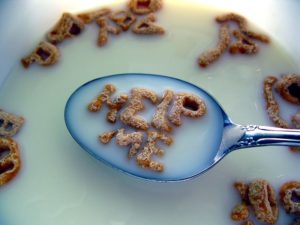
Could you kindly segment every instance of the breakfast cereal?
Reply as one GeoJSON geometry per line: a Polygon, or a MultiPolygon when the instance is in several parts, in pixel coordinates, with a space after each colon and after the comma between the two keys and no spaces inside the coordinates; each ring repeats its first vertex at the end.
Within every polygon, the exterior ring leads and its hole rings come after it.
{"type": "Polygon", "coordinates": [[[88,106],[89,111],[94,112],[96,112],[100,110],[103,104],[103,103],[107,102],[110,97],[110,95],[116,91],[116,90],[115,86],[111,84],[107,84],[106,86],[105,84],[104,90],[94,99],[92,101],[88,106]]]}
{"type": "Polygon", "coordinates": [[[242,202],[248,205],[250,205],[248,193],[249,191],[249,185],[244,182],[240,181],[236,181],[235,183],[234,181],[234,186],[237,191],[239,192],[241,199],[242,202]]]}
{"type": "Polygon", "coordinates": [[[108,19],[105,17],[99,17],[96,21],[100,28],[100,30],[98,36],[97,44],[100,46],[105,46],[108,40],[108,34],[110,33],[116,35],[120,34],[121,30],[121,28],[120,27],[116,27],[108,25],[108,19]]]}
{"type": "Polygon", "coordinates": [[[100,142],[104,144],[106,144],[110,142],[116,135],[118,131],[116,130],[112,131],[110,131],[102,133],[99,137],[100,142]]]}
{"type": "Polygon", "coordinates": [[[234,30],[233,33],[234,37],[236,37],[237,41],[231,45],[230,44],[229,51],[232,54],[240,53],[243,54],[255,54],[259,51],[258,47],[254,41],[253,41],[246,35],[241,31],[239,30],[234,30]]]}
{"type": "Polygon", "coordinates": [[[233,209],[231,213],[231,219],[235,221],[241,221],[246,220],[249,216],[249,211],[248,206],[243,203],[236,205],[233,209]]]}
{"type": "Polygon", "coordinates": [[[114,99],[113,101],[109,98],[107,99],[107,103],[109,110],[109,112],[107,114],[107,118],[108,122],[113,123],[115,123],[117,119],[117,114],[123,106],[127,101],[128,99],[128,95],[124,94],[121,94],[121,95],[114,99]]]}
{"type": "Polygon", "coordinates": [[[291,181],[286,183],[280,188],[280,199],[283,206],[287,214],[300,214],[300,182],[295,181],[291,181]]]}
{"type": "Polygon", "coordinates": [[[101,8],[99,9],[87,12],[80,13],[76,16],[79,17],[85,24],[89,24],[101,17],[108,15],[112,10],[109,8],[101,8]]]}
{"type": "Polygon", "coordinates": [[[300,105],[300,75],[294,74],[290,74],[283,76],[283,77],[278,83],[277,82],[276,89],[281,96],[287,101],[293,104],[300,105]]]}
{"type": "Polygon", "coordinates": [[[109,18],[113,21],[119,26],[120,26],[123,31],[127,31],[130,27],[136,20],[136,16],[131,13],[131,12],[123,10],[119,10],[121,11],[112,12],[109,16],[109,18]]]}
{"type": "Polygon", "coordinates": [[[132,29],[133,33],[137,34],[148,35],[161,35],[165,33],[165,29],[155,24],[156,18],[154,14],[152,13],[150,14],[143,18],[134,25],[132,29]]]}
{"type": "Polygon", "coordinates": [[[25,120],[23,117],[11,114],[0,109],[0,136],[7,137],[11,137],[18,133],[18,132],[22,126],[25,121],[25,120]]]}
{"type": "Polygon", "coordinates": [[[232,22],[236,22],[238,25],[240,30],[245,31],[243,30],[247,30],[248,23],[247,22],[246,18],[238,14],[234,13],[229,13],[227,14],[221,15],[216,17],[216,21],[219,23],[226,23],[232,21],[232,22]]]}
{"type": "Polygon", "coordinates": [[[129,4],[128,5],[131,11],[136,14],[146,14],[157,11],[158,10],[162,8],[162,0],[130,0],[129,4]]]}

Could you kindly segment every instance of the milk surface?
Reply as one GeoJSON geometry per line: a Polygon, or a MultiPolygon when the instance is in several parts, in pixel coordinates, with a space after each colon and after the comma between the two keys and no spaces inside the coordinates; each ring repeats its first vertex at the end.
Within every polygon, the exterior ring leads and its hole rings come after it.
{"type": "MultiPolygon", "coordinates": [[[[261,45],[259,54],[255,56],[230,56],[227,52],[217,62],[206,69],[200,69],[195,61],[202,52],[216,45],[219,27],[214,20],[215,16],[225,12],[194,3],[189,4],[166,1],[163,9],[157,15],[157,20],[167,31],[163,37],[140,37],[128,32],[118,37],[110,36],[108,45],[102,48],[97,47],[96,43],[98,28],[95,24],[90,26],[77,38],[65,42],[60,45],[62,56],[58,64],[45,69],[35,65],[25,71],[16,58],[16,64],[0,90],[0,106],[7,111],[22,115],[26,118],[26,122],[20,133],[15,138],[20,146],[22,165],[19,175],[7,185],[0,188],[0,224],[11,225],[96,225],[100,224],[115,225],[140,225],[165,224],[180,225],[217,224],[232,225],[228,212],[241,200],[231,186],[234,180],[249,181],[256,178],[265,178],[274,186],[277,194],[281,184],[288,180],[299,179],[299,155],[290,152],[284,147],[273,147],[236,151],[228,156],[214,168],[196,179],[180,183],[155,183],[137,179],[117,171],[90,157],[71,137],[64,123],[64,107],[69,97],[74,90],[87,81],[110,74],[127,73],[141,73],[162,74],[185,80],[203,88],[214,96],[234,122],[242,124],[251,124],[272,125],[266,114],[262,91],[262,82],[266,76],[272,74],[299,73],[300,69],[295,61],[274,41],[269,45],[261,45]]],[[[278,224],[289,224],[291,219],[281,210],[278,224]]],[[[172,147],[162,146],[165,150],[165,161],[173,155],[172,147]]],[[[283,116],[288,119],[286,111],[293,113],[297,108],[287,104],[288,109],[282,112],[283,116]]],[[[118,156],[123,159],[127,149],[118,149],[118,156]]],[[[27,45],[29,51],[38,43],[32,43],[27,45]]],[[[183,127],[178,130],[178,134],[188,127],[183,127]]],[[[115,7],[116,10],[125,6],[123,4],[115,7]]],[[[98,137],[91,137],[96,143],[98,137]]]]}

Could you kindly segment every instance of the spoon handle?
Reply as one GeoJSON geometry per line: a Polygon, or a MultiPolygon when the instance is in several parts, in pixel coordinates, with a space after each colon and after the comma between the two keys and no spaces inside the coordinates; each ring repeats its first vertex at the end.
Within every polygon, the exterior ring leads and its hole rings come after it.
{"type": "Polygon", "coordinates": [[[254,125],[247,125],[245,126],[239,125],[236,126],[244,132],[242,136],[229,150],[234,150],[242,148],[255,147],[272,145],[279,146],[300,146],[300,130],[294,129],[287,129],[271,127],[254,125]]]}

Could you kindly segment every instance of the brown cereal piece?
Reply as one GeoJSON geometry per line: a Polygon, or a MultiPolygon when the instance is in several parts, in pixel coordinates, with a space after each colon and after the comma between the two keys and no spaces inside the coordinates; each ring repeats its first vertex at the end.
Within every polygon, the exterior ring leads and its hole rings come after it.
{"type": "Polygon", "coordinates": [[[300,111],[299,111],[294,115],[293,115],[291,120],[292,122],[292,123],[296,129],[300,129],[300,111]]]}
{"type": "Polygon", "coordinates": [[[115,86],[111,84],[107,84],[106,86],[105,84],[104,90],[94,99],[92,101],[88,106],[88,110],[92,112],[96,112],[100,110],[104,102],[107,102],[111,94],[115,92],[116,90],[115,86]]]}
{"type": "Polygon", "coordinates": [[[181,94],[177,94],[175,98],[175,102],[171,109],[170,113],[169,118],[170,121],[177,126],[181,126],[181,117],[182,113],[185,116],[193,118],[198,118],[202,116],[206,113],[206,106],[203,100],[199,97],[195,95],[191,94],[183,93],[179,93],[181,94]]]}
{"type": "Polygon", "coordinates": [[[133,33],[137,34],[146,35],[161,35],[165,33],[165,32],[164,28],[161,27],[154,23],[156,20],[155,15],[152,13],[147,16],[143,18],[134,25],[132,29],[133,33]]]}
{"type": "Polygon", "coordinates": [[[250,204],[248,194],[249,188],[248,184],[247,184],[244,182],[240,181],[236,181],[235,183],[234,181],[234,186],[237,191],[239,192],[242,202],[248,205],[250,204]]]}
{"type": "Polygon", "coordinates": [[[294,74],[288,74],[290,75],[286,75],[277,83],[276,88],[276,89],[281,96],[287,101],[291,103],[299,105],[300,103],[300,75],[294,74]]]}
{"type": "Polygon", "coordinates": [[[107,18],[103,17],[101,17],[97,19],[97,24],[99,25],[100,29],[98,36],[97,44],[100,46],[103,46],[107,44],[108,38],[108,34],[110,33],[115,35],[119,35],[121,31],[121,28],[119,27],[115,27],[108,25],[108,23],[107,18]]]}
{"type": "Polygon", "coordinates": [[[18,145],[13,139],[9,138],[0,137],[0,186],[5,184],[11,180],[16,176],[19,171],[21,164],[19,149],[18,145]]]}
{"type": "Polygon", "coordinates": [[[216,17],[216,21],[219,23],[226,23],[232,21],[237,23],[241,31],[247,30],[247,25],[248,27],[247,21],[244,17],[235,13],[229,13],[227,14],[226,14],[216,17]]]}
{"type": "Polygon", "coordinates": [[[266,35],[258,33],[248,30],[242,30],[242,33],[252,39],[254,39],[266,44],[269,44],[271,42],[270,38],[266,35]]]}
{"type": "Polygon", "coordinates": [[[123,31],[127,31],[130,27],[136,20],[136,18],[131,12],[123,10],[119,10],[121,11],[113,12],[113,13],[109,15],[109,18],[117,24],[117,25],[121,27],[123,31]]]}
{"type": "Polygon", "coordinates": [[[300,182],[296,181],[292,181],[285,183],[280,189],[280,199],[283,206],[287,214],[300,214],[300,182]]]}
{"type": "Polygon", "coordinates": [[[201,55],[198,60],[199,67],[200,66],[204,68],[206,67],[220,58],[220,57],[230,45],[230,33],[228,25],[222,25],[219,32],[219,39],[218,43],[216,47],[205,52],[201,54],[201,55]]]}
{"type": "Polygon", "coordinates": [[[254,225],[253,221],[249,220],[247,220],[240,225],[254,225]]]}
{"type": "Polygon", "coordinates": [[[63,41],[63,40],[77,36],[81,33],[84,28],[84,24],[82,20],[75,16],[69,13],[63,13],[62,17],[60,19],[56,25],[54,27],[47,35],[48,40],[52,43],[55,44],[63,41]]]}
{"type": "Polygon", "coordinates": [[[119,129],[117,135],[116,134],[117,144],[121,146],[126,146],[131,145],[131,146],[128,153],[128,158],[131,158],[136,155],[140,148],[142,144],[143,140],[143,136],[144,136],[142,132],[134,132],[126,134],[124,133],[124,129],[119,129]]]}
{"type": "Polygon", "coordinates": [[[106,144],[110,142],[116,135],[117,134],[117,130],[115,130],[113,131],[105,132],[100,135],[99,138],[100,142],[104,144],[106,144]]]}
{"type": "Polygon", "coordinates": [[[47,66],[55,64],[58,60],[60,56],[60,54],[59,49],[54,45],[48,42],[44,41],[43,41],[39,43],[39,44],[33,52],[29,55],[21,59],[21,62],[24,68],[28,68],[31,64],[35,62],[43,66],[47,66]]]}
{"type": "Polygon", "coordinates": [[[96,20],[100,17],[102,17],[107,15],[112,12],[110,8],[101,8],[96,10],[95,10],[78,14],[77,17],[81,19],[85,24],[89,24],[96,20]]]}
{"type": "Polygon", "coordinates": [[[275,224],[278,218],[278,206],[276,200],[275,193],[273,189],[269,183],[266,180],[259,179],[252,181],[249,185],[249,199],[251,204],[253,208],[257,219],[262,222],[270,224],[275,224]]]}
{"type": "Polygon", "coordinates": [[[234,29],[233,34],[237,39],[237,41],[231,45],[230,44],[229,50],[231,54],[235,54],[239,52],[239,53],[244,54],[256,54],[259,50],[259,49],[255,42],[250,39],[249,37],[239,30],[235,30],[234,29]]]}
{"type": "Polygon", "coordinates": [[[287,122],[280,116],[280,108],[273,94],[273,87],[277,81],[277,78],[273,76],[268,76],[264,81],[264,97],[267,104],[266,107],[269,117],[272,121],[277,127],[285,128],[289,128],[289,126],[287,122]]]}
{"type": "Polygon", "coordinates": [[[134,13],[137,14],[146,14],[150,13],[155,12],[162,8],[163,2],[162,4],[162,0],[130,0],[129,5],[128,5],[130,10],[134,13]]]}
{"type": "Polygon", "coordinates": [[[123,106],[127,101],[128,99],[128,95],[124,94],[121,95],[112,101],[109,99],[108,98],[107,103],[109,110],[109,112],[107,114],[107,120],[111,123],[115,123],[117,119],[117,114],[123,106]]]}
{"type": "Polygon", "coordinates": [[[248,206],[243,203],[241,204],[239,204],[234,207],[231,213],[231,219],[235,221],[241,221],[246,220],[249,216],[249,211],[248,206]]]}
{"type": "Polygon", "coordinates": [[[166,90],[164,94],[163,98],[161,102],[157,107],[155,114],[154,114],[152,122],[152,126],[159,130],[169,132],[173,131],[172,130],[172,128],[167,118],[167,115],[168,109],[173,98],[174,94],[171,90],[166,90]]]}
{"type": "Polygon", "coordinates": [[[18,132],[22,126],[25,121],[25,120],[23,117],[11,114],[0,109],[0,136],[9,137],[11,137],[18,133],[18,132]]]}
{"type": "Polygon", "coordinates": [[[290,225],[300,225],[300,219],[295,219],[295,221],[290,225]]]}
{"type": "Polygon", "coordinates": [[[125,124],[135,128],[137,129],[146,130],[149,128],[149,125],[146,120],[145,120],[140,116],[136,115],[137,113],[138,112],[144,110],[144,106],[141,99],[145,98],[149,99],[151,102],[155,104],[158,100],[156,93],[150,90],[142,88],[133,88],[131,91],[131,97],[130,97],[128,105],[121,114],[120,117],[121,121],[125,124]]]}
{"type": "Polygon", "coordinates": [[[149,169],[153,171],[159,172],[163,172],[164,170],[164,166],[162,163],[154,161],[152,158],[153,155],[161,156],[164,154],[164,150],[160,149],[155,143],[159,140],[163,141],[166,145],[171,145],[173,142],[172,138],[162,133],[151,131],[152,132],[148,132],[148,138],[147,142],[142,151],[138,155],[136,160],[138,165],[144,168],[149,169]]]}

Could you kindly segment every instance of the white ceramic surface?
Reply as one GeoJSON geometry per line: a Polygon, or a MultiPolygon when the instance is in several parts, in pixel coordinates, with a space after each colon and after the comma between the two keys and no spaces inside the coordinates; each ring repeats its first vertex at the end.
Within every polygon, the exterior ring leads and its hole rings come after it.
{"type": "MultiPolygon", "coordinates": [[[[248,70],[241,65],[235,69],[234,65],[243,59],[232,60],[225,69],[233,68],[232,73],[221,78],[216,74],[209,74],[219,70],[212,69],[202,73],[193,63],[194,56],[204,48],[197,42],[185,43],[180,46],[168,46],[170,53],[166,51],[162,52],[163,61],[152,52],[148,55],[154,59],[152,68],[145,64],[137,65],[133,63],[120,62],[120,67],[115,69],[112,56],[106,66],[80,68],[72,64],[71,58],[78,60],[75,56],[82,48],[92,49],[92,38],[83,35],[82,39],[84,44],[76,46],[75,42],[80,40],[71,41],[64,49],[64,63],[69,67],[65,70],[41,70],[34,68],[29,72],[24,72],[25,77],[17,79],[13,77],[8,83],[15,81],[16,88],[25,91],[27,85],[35,84],[33,92],[26,94],[26,98],[20,107],[28,120],[25,128],[17,138],[23,148],[24,166],[19,177],[12,183],[0,189],[0,225],[96,225],[100,224],[111,225],[146,225],[155,224],[159,225],[170,224],[176,225],[217,224],[235,224],[229,218],[230,209],[240,200],[231,186],[233,181],[239,179],[247,181],[256,178],[267,178],[277,191],[282,183],[290,179],[299,179],[299,161],[283,148],[267,148],[263,151],[240,151],[229,156],[212,170],[195,180],[181,183],[154,183],[136,179],[122,174],[95,161],[79,148],[69,136],[63,123],[61,112],[56,107],[62,108],[69,94],[81,84],[97,76],[98,70],[100,75],[123,72],[171,73],[180,78],[185,72],[191,70],[191,74],[181,77],[195,83],[202,82],[203,86],[218,99],[235,122],[271,124],[263,113],[259,91],[253,94],[247,86],[248,81],[260,85],[261,81],[248,77],[247,71],[242,79],[240,74],[248,70]],[[54,99],[50,91],[46,92],[47,106],[39,103],[35,92],[51,89],[46,85],[53,85],[53,91],[62,94],[54,99]],[[41,125],[45,129],[52,129],[66,138],[64,143],[60,146],[55,132],[46,139],[42,133],[32,129],[38,129],[41,125]],[[58,148],[63,149],[62,155],[43,153],[47,146],[53,146],[56,153],[58,148]],[[236,93],[244,90],[251,95],[247,97],[248,105],[236,93]],[[37,122],[43,121],[43,113],[49,106],[52,113],[46,113],[46,121],[44,125],[37,122]],[[226,90],[223,85],[230,85],[230,79],[237,85],[231,90],[226,90]],[[59,82],[58,75],[70,81],[67,86],[59,82]],[[58,118],[61,123],[57,125],[50,120],[58,118]],[[86,77],[78,77],[79,72],[88,73],[86,77]],[[32,104],[33,109],[29,109],[25,104],[32,104]],[[260,116],[254,116],[252,112],[259,112],[260,116]],[[178,54],[178,57],[172,58],[172,54],[178,54]],[[31,161],[36,153],[36,161],[31,161]],[[97,176],[88,176],[96,172],[97,176]],[[20,188],[19,183],[25,186],[20,188]],[[34,132],[36,136],[30,136],[34,132]],[[62,72],[67,70],[68,74],[62,72]]],[[[14,64],[19,64],[19,58],[32,49],[64,11],[75,12],[94,7],[123,1],[95,1],[65,0],[59,1],[43,0],[1,0],[0,5],[0,78],[2,83],[14,64]]],[[[273,36],[295,61],[291,67],[293,72],[300,63],[300,50],[299,15],[300,2],[295,0],[285,1],[276,0],[260,1],[218,1],[190,0],[185,4],[197,2],[214,6],[227,10],[239,12],[273,36]]],[[[18,105],[8,101],[10,91],[3,86],[5,97],[0,95],[1,101],[6,107],[18,111],[18,105]]],[[[290,220],[281,210],[278,225],[289,225],[290,220]]],[[[195,29],[188,33],[179,34],[177,41],[195,35],[195,29]]],[[[183,0],[165,0],[165,7],[174,4],[183,4],[183,0]]],[[[259,77],[264,71],[253,68],[254,76],[259,77]]],[[[174,41],[174,36],[168,36],[160,42],[167,44],[168,37],[174,41]]],[[[122,50],[123,40],[114,44],[122,50]]],[[[288,70],[288,59],[284,59],[284,68],[288,70]]],[[[274,68],[282,69],[275,59],[274,68]]],[[[137,48],[133,51],[139,55],[143,52],[137,48]]],[[[138,47],[143,47],[145,42],[138,42],[138,47]]],[[[163,11],[158,16],[164,21],[163,11]]],[[[15,72],[23,71],[16,65],[15,72]]],[[[12,93],[12,99],[18,98],[17,94],[12,93]]],[[[93,34],[93,30],[87,30],[87,35],[93,34]]],[[[94,57],[101,53],[91,51],[94,57]]],[[[97,60],[93,58],[90,62],[96,64],[97,60]]],[[[156,44],[160,45],[159,39],[155,39],[156,44]]],[[[133,41],[128,36],[124,40],[133,41]]],[[[179,17],[173,20],[180,22],[179,17]]],[[[177,25],[173,21],[170,26],[177,25]]],[[[173,15],[169,10],[167,15],[173,15]]]]}

